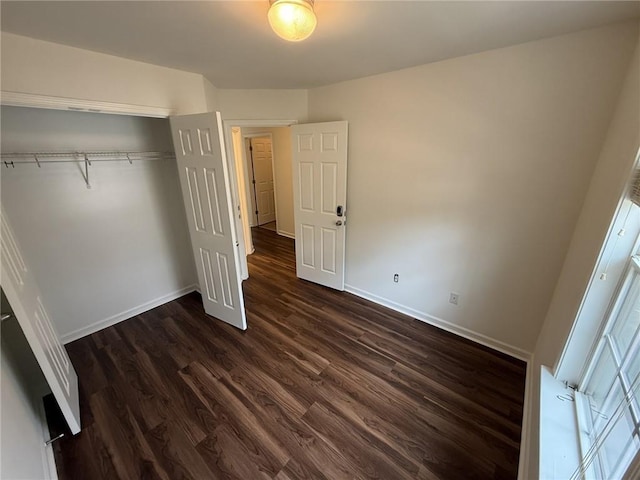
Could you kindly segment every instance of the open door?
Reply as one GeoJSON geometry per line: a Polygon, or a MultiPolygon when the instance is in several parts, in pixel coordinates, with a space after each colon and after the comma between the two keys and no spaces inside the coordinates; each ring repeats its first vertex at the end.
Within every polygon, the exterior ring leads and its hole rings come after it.
{"type": "Polygon", "coordinates": [[[51,390],[62,412],[72,434],[77,434],[81,431],[78,385],[78,379],[75,371],[43,304],[40,292],[32,273],[29,269],[19,249],[4,209],[1,215],[1,284],[15,316],[51,390]]]}
{"type": "Polygon", "coordinates": [[[346,121],[311,124],[292,125],[295,232],[296,267],[297,277],[339,290],[344,290],[347,164],[348,125],[346,121]]]}
{"type": "Polygon", "coordinates": [[[230,178],[225,152],[223,131],[219,112],[171,117],[170,121],[182,192],[204,308],[206,313],[243,330],[247,328],[240,276],[238,244],[234,227],[231,194],[230,178]]]}

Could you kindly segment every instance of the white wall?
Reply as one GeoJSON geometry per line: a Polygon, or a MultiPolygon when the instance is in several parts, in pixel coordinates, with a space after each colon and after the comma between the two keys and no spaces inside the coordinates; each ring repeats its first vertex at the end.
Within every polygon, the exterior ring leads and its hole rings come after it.
{"type": "MultiPolygon", "coordinates": [[[[193,286],[197,282],[175,161],[166,160],[153,162],[94,163],[90,170],[91,189],[87,189],[78,165],[70,163],[43,166],[19,165],[2,171],[2,202],[27,261],[31,265],[54,323],[64,340],[76,338],[135,314],[139,308],[170,299],[193,286]]],[[[16,151],[149,150],[172,151],[168,120],[11,107],[2,107],[2,152],[16,151]]]]}
{"type": "MultiPolygon", "coordinates": [[[[1,330],[0,363],[0,446],[0,478],[16,480],[21,479],[38,479],[49,478],[45,463],[43,443],[45,441],[39,402],[45,392],[42,387],[46,384],[43,376],[15,318],[2,322],[1,330]]],[[[11,312],[3,293],[2,298],[2,313],[11,312]]]]}
{"type": "Polygon", "coordinates": [[[169,108],[176,114],[200,113],[207,111],[207,96],[211,97],[214,90],[210,88],[205,96],[205,86],[201,75],[130,60],[8,33],[1,32],[1,84],[3,92],[14,92],[136,105],[169,108]]]}
{"type": "Polygon", "coordinates": [[[349,120],[349,144],[347,259],[346,283],[355,291],[489,344],[523,356],[532,352],[549,304],[637,36],[636,24],[623,24],[571,34],[310,90],[309,95],[309,121],[349,120]],[[458,308],[447,302],[451,291],[461,294],[458,308]],[[400,273],[400,283],[393,284],[393,273],[400,273]]]}
{"type": "Polygon", "coordinates": [[[218,90],[206,77],[202,77],[203,84],[206,104],[206,111],[210,112],[214,112],[219,110],[218,106],[219,102],[218,97],[218,90]]]}
{"type": "Polygon", "coordinates": [[[231,119],[290,120],[304,121],[307,117],[307,90],[251,90],[217,89],[218,109],[221,113],[223,119],[231,119]]]}
{"type": "Polygon", "coordinates": [[[278,233],[290,237],[294,237],[295,229],[293,203],[292,155],[291,132],[289,127],[245,127],[241,130],[243,135],[264,133],[272,135],[272,144],[276,192],[276,207],[277,225],[278,233]]]}
{"type": "Polygon", "coordinates": [[[592,178],[571,242],[536,348],[536,355],[541,362],[554,368],[565,343],[609,228],[619,200],[629,180],[629,176],[640,145],[640,42],[638,46],[628,71],[623,89],[617,102],[617,107],[611,123],[592,178]]]}
{"type": "MultiPolygon", "coordinates": [[[[605,240],[619,200],[629,180],[629,175],[640,146],[640,44],[639,40],[622,90],[617,101],[617,105],[587,193],[551,302],[535,348],[531,370],[530,419],[523,448],[527,451],[526,473],[521,478],[538,478],[539,386],[540,365],[556,367],[566,343],[605,240]]],[[[565,370],[559,379],[564,380],[573,373],[565,370]]],[[[602,283],[596,288],[607,288],[602,283]]]]}
{"type": "Polygon", "coordinates": [[[172,110],[172,114],[186,114],[220,110],[224,119],[288,119],[302,121],[307,118],[307,90],[250,90],[218,89],[202,75],[140,62],[13,34],[1,32],[1,79],[2,91],[164,108],[172,110]]]}
{"type": "Polygon", "coordinates": [[[279,233],[293,238],[295,235],[295,229],[293,199],[293,189],[292,142],[291,129],[288,127],[278,127],[270,129],[273,139],[273,146],[275,162],[274,166],[277,184],[277,194],[276,205],[278,218],[277,227],[279,233]]]}

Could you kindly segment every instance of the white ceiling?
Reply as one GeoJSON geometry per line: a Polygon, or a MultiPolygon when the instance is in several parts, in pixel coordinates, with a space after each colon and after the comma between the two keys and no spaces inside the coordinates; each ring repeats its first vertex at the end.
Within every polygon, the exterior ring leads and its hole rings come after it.
{"type": "Polygon", "coordinates": [[[155,2],[141,1],[1,2],[1,26],[4,31],[202,74],[219,88],[308,88],[389,71],[640,17],[640,2],[636,1],[479,1],[457,2],[415,1],[315,1],[319,25],[311,38],[301,43],[286,43],[271,32],[266,19],[268,0],[254,1],[233,0],[208,2],[170,1],[155,2]]]}

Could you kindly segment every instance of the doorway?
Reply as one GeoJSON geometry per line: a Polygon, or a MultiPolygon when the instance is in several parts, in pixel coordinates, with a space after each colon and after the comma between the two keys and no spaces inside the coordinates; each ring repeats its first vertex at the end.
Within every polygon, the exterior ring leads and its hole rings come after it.
{"type": "MultiPolygon", "coordinates": [[[[247,256],[254,252],[252,229],[258,227],[263,231],[265,226],[280,236],[294,238],[295,229],[293,207],[292,148],[290,127],[295,121],[228,120],[224,122],[231,168],[236,171],[232,173],[236,181],[231,184],[232,193],[238,214],[235,219],[238,234],[241,276],[243,280],[248,278],[247,256]],[[262,216],[260,212],[269,213],[270,208],[260,207],[260,193],[269,190],[269,171],[273,179],[273,217],[262,216]],[[261,139],[269,139],[271,144],[271,160],[265,160],[261,155],[261,139]],[[261,177],[267,177],[267,185],[260,186],[261,177]],[[255,172],[257,175],[255,189],[253,182],[255,172]],[[254,148],[252,153],[250,146],[254,148]]],[[[268,205],[270,193],[263,194],[264,202],[268,205]]],[[[264,150],[268,151],[269,147],[264,145],[264,150]]]]}
{"type": "Polygon", "coordinates": [[[285,128],[255,127],[253,122],[228,120],[225,125],[231,158],[230,169],[236,171],[231,175],[236,181],[230,183],[238,213],[235,217],[236,230],[243,233],[238,236],[238,257],[242,280],[249,278],[247,256],[254,253],[252,225],[260,225],[255,207],[258,189],[253,189],[252,164],[245,160],[254,153],[249,149],[248,156],[245,136],[264,137],[266,133],[272,133],[273,172],[275,181],[276,234],[295,239],[296,268],[301,278],[340,290],[344,290],[345,256],[346,194],[346,170],[348,135],[348,125],[346,121],[341,121],[299,125],[290,124],[285,128]],[[303,222],[302,227],[296,222],[303,222]]]}

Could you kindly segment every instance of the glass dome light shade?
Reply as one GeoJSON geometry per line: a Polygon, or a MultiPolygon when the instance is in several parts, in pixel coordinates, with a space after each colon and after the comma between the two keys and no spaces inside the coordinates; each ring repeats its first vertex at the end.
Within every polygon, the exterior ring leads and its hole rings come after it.
{"type": "Polygon", "coordinates": [[[313,1],[305,0],[271,0],[271,4],[268,13],[268,20],[275,33],[280,37],[288,41],[301,41],[309,37],[313,32],[317,24],[317,20],[313,8],[313,1]]]}

